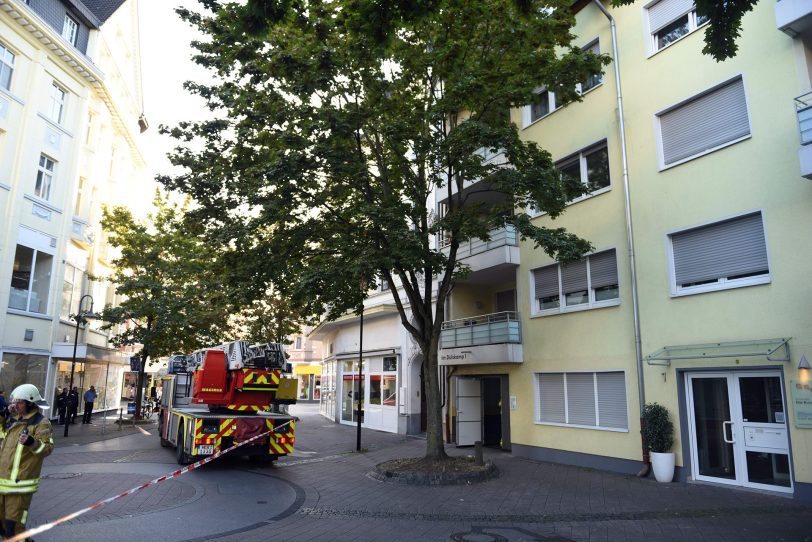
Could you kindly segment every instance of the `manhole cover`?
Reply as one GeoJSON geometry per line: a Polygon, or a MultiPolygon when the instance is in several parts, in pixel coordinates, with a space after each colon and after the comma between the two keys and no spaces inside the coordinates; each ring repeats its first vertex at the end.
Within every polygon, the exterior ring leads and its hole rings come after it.
{"type": "Polygon", "coordinates": [[[68,479],[77,477],[81,476],[81,473],[53,473],[44,476],[41,478],[56,479],[68,479]]]}

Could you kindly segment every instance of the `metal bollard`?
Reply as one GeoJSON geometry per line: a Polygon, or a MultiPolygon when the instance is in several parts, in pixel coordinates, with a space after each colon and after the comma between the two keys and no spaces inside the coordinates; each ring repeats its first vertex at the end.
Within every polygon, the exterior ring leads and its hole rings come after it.
{"type": "Polygon", "coordinates": [[[123,409],[119,409],[119,424],[118,422],[119,427],[119,431],[122,431],[123,427],[122,410],[123,409]]]}
{"type": "Polygon", "coordinates": [[[482,441],[475,441],[475,464],[479,466],[484,465],[482,441]]]}

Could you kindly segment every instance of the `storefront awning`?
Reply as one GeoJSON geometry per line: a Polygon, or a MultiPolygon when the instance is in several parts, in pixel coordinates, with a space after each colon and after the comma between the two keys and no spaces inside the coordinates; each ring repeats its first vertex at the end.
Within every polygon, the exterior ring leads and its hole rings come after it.
{"type": "Polygon", "coordinates": [[[650,365],[658,365],[669,366],[672,360],[690,360],[710,358],[728,358],[761,356],[770,361],[779,361],[786,362],[790,360],[789,343],[790,338],[778,338],[731,342],[724,342],[704,344],[694,344],[674,346],[666,346],[645,357],[646,362],[650,365]]]}
{"type": "MultiPolygon", "coordinates": [[[[126,354],[114,348],[103,347],[91,344],[85,344],[79,343],[76,347],[76,362],[108,362],[123,365],[129,365],[129,354],[126,354]]],[[[56,359],[69,360],[73,359],[74,343],[54,343],[52,347],[51,356],[56,359]]]]}
{"type": "Polygon", "coordinates": [[[294,365],[293,368],[293,374],[310,375],[321,375],[321,365],[294,365]]]}

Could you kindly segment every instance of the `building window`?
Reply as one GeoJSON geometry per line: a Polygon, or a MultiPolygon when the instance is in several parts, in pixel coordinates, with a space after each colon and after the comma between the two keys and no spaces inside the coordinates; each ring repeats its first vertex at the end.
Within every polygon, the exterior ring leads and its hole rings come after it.
{"type": "Polygon", "coordinates": [[[45,314],[47,311],[53,255],[22,245],[17,245],[12,273],[9,308],[36,313],[45,314]]]}
{"type": "Polygon", "coordinates": [[[672,288],[675,295],[689,294],[761,284],[770,282],[770,274],[762,216],[760,212],[743,216],[687,230],[669,235],[672,260],[672,288]]]}
{"type": "Polygon", "coordinates": [[[37,196],[45,200],[49,199],[53,179],[55,162],[43,154],[40,158],[34,193],[37,196]]]}
{"type": "Polygon", "coordinates": [[[79,303],[82,293],[82,288],[84,280],[84,272],[70,264],[66,264],[64,277],[60,317],[64,319],[69,319],[71,315],[76,315],[79,311],[79,303]]]}
{"type": "Polygon", "coordinates": [[[651,33],[652,52],[659,51],[702,26],[708,21],[707,17],[701,17],[697,15],[693,0],[661,0],[647,8],[649,26],[651,33]]]}
{"type": "Polygon", "coordinates": [[[382,278],[380,283],[381,285],[380,287],[382,292],[386,291],[390,289],[390,286],[388,280],[382,278]]]}
{"type": "Polygon", "coordinates": [[[528,105],[523,108],[523,125],[526,127],[547,115],[564,104],[558,104],[554,93],[545,89],[537,92],[536,97],[532,104],[528,105]]]}
{"type": "MultiPolygon", "coordinates": [[[[603,75],[600,73],[589,75],[586,81],[578,84],[578,93],[585,93],[603,82],[603,75]]],[[[600,51],[599,40],[595,40],[593,43],[583,48],[586,51],[590,51],[596,55],[600,55],[600,51]]]]}
{"type": "Polygon", "coordinates": [[[589,187],[590,193],[606,188],[610,185],[608,150],[606,142],[604,141],[556,163],[556,167],[564,174],[579,180],[589,187]]]}
{"type": "Polygon", "coordinates": [[[77,191],[75,199],[74,210],[74,216],[82,216],[82,210],[83,194],[85,190],[86,184],[86,178],[80,177],[78,182],[77,191]]]}
{"type": "Polygon", "coordinates": [[[750,124],[743,82],[741,77],[733,80],[690,99],[657,115],[659,120],[663,169],[704,155],[750,137],[750,124]]]}
{"type": "Polygon", "coordinates": [[[297,336],[295,340],[295,349],[300,350],[302,347],[302,338],[301,336],[297,336]]]}
{"type": "Polygon", "coordinates": [[[625,376],[622,371],[614,372],[535,373],[536,419],[537,423],[617,430],[628,430],[627,401],[626,395],[625,376]]]}
{"type": "Polygon", "coordinates": [[[76,46],[76,43],[78,35],[78,23],[72,18],[66,14],[64,19],[62,33],[62,37],[66,39],[71,45],[76,46]]]}
{"type": "Polygon", "coordinates": [[[49,100],[49,108],[48,115],[51,120],[58,124],[62,123],[64,112],[66,96],[66,91],[55,83],[53,83],[49,100]]]}
{"type": "Polygon", "coordinates": [[[0,87],[10,91],[11,80],[14,69],[15,55],[0,41],[0,87]]]}
{"type": "Polygon", "coordinates": [[[610,249],[586,257],[570,264],[553,264],[534,270],[532,285],[535,299],[534,314],[544,315],[562,312],[615,305],[619,304],[619,285],[615,249],[610,249]]]}

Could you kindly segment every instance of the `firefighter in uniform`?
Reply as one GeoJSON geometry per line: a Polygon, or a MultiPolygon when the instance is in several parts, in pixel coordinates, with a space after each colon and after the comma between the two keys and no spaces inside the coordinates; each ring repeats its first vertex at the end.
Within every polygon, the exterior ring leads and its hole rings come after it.
{"type": "Polygon", "coordinates": [[[49,407],[33,384],[22,384],[12,391],[8,417],[1,428],[3,438],[0,444],[0,535],[7,538],[24,531],[31,499],[39,487],[41,470],[44,458],[52,452],[54,445],[50,421],[41,412],[49,407]]]}

